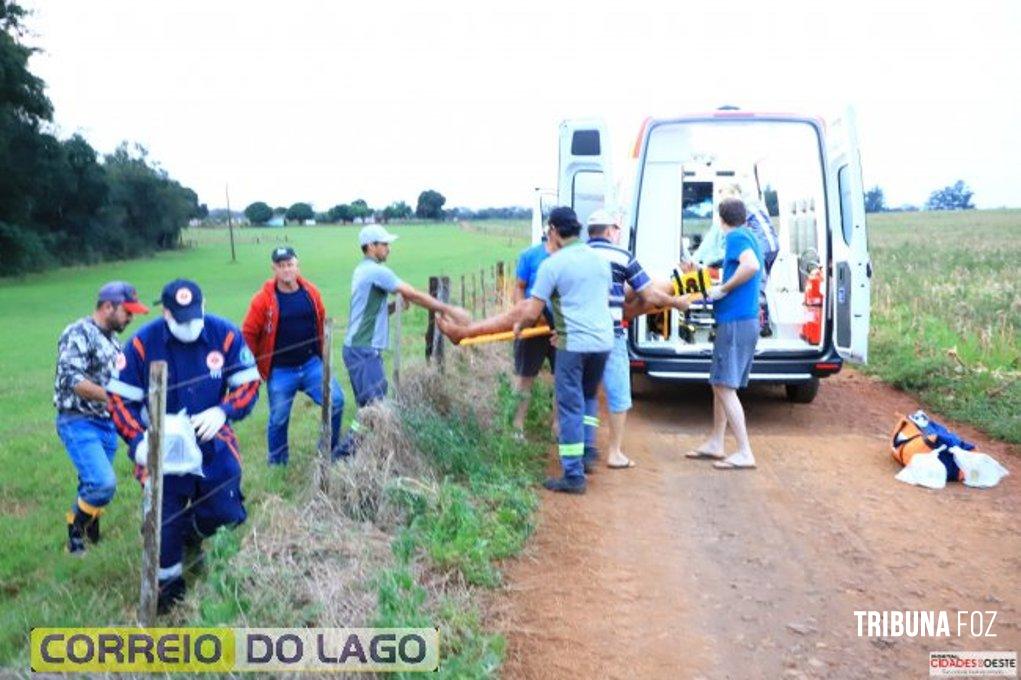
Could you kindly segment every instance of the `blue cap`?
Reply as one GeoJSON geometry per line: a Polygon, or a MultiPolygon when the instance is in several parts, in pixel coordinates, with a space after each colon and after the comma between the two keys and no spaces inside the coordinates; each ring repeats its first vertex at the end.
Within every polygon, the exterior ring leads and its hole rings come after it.
{"type": "Polygon", "coordinates": [[[124,281],[113,281],[105,284],[100,288],[97,297],[97,302],[110,302],[115,305],[123,305],[126,310],[134,314],[146,314],[150,309],[140,302],[136,289],[130,284],[124,281]]]}
{"type": "Polygon", "coordinates": [[[162,303],[165,309],[169,310],[175,321],[182,323],[203,317],[202,303],[204,299],[199,285],[193,281],[185,279],[176,279],[165,286],[162,292],[162,303]]]}

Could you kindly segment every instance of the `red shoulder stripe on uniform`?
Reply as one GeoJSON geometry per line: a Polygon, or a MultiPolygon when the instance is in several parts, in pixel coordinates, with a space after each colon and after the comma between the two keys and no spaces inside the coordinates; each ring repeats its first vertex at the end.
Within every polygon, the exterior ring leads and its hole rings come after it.
{"type": "Polygon", "coordinates": [[[131,439],[144,431],[143,429],[134,418],[119,395],[111,394],[110,397],[111,412],[115,420],[115,425],[120,422],[122,432],[131,439]]]}
{"type": "Polygon", "coordinates": [[[138,354],[140,359],[144,361],[146,355],[144,346],[139,337],[137,335],[132,338],[132,343],[135,349],[138,354]]]}
{"type": "Polygon", "coordinates": [[[226,436],[217,432],[216,437],[225,443],[240,465],[242,463],[242,459],[240,453],[235,444],[234,438],[230,436],[226,436]]]}
{"type": "Polygon", "coordinates": [[[232,331],[228,331],[222,347],[224,353],[227,353],[232,345],[235,338],[235,333],[232,331]]]}
{"type": "Polygon", "coordinates": [[[243,408],[250,403],[257,393],[259,385],[259,381],[252,381],[242,386],[231,395],[228,400],[234,408],[239,409],[243,408]]]}

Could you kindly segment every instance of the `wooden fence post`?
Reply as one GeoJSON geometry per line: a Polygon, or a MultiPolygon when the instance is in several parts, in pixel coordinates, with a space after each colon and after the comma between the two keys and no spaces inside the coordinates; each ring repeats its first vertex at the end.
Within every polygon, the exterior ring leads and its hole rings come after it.
{"type": "Polygon", "coordinates": [[[464,308],[468,308],[466,297],[466,288],[465,275],[462,274],[460,277],[460,293],[459,304],[464,308]]]}
{"type": "Polygon", "coordinates": [[[478,315],[478,295],[476,278],[476,274],[473,272],[471,275],[471,283],[472,293],[471,300],[472,306],[471,308],[473,317],[478,315]]]}
{"type": "Polygon", "coordinates": [[[318,465],[319,487],[322,493],[328,493],[328,468],[332,458],[332,449],[331,445],[332,437],[332,350],[333,322],[332,317],[327,317],[324,321],[322,357],[322,393],[321,420],[319,444],[319,461],[318,465]]]}
{"type": "Polygon", "coordinates": [[[146,478],[143,494],[143,547],[139,612],[139,620],[142,627],[152,627],[156,623],[159,588],[158,578],[161,528],[162,522],[163,473],[162,468],[162,443],[166,410],[167,366],[166,361],[155,361],[150,364],[148,396],[148,409],[150,421],[148,432],[148,454],[146,464],[146,478]]]}
{"type": "MultiPolygon", "coordinates": [[[[444,336],[438,327],[434,327],[432,341],[433,347],[432,354],[441,372],[444,367],[444,336]]],[[[448,276],[439,277],[437,293],[436,297],[442,302],[449,304],[450,298],[450,280],[448,276]]]]}
{"type": "Polygon", "coordinates": [[[485,279],[486,273],[484,267],[480,272],[480,285],[481,313],[482,317],[487,317],[486,296],[486,288],[485,279]]]}
{"type": "Polygon", "coordinates": [[[403,296],[398,293],[395,297],[394,326],[394,346],[392,379],[395,390],[399,390],[400,380],[402,341],[402,326],[403,296]]]}
{"type": "Polygon", "coordinates": [[[505,264],[502,260],[497,262],[496,267],[496,285],[498,301],[498,305],[502,308],[506,306],[506,292],[505,269],[505,264]]]}
{"type": "MultiPolygon", "coordinates": [[[[435,324],[435,312],[430,310],[428,316],[428,320],[425,338],[425,355],[428,362],[433,356],[435,345],[434,339],[438,331],[435,324]]],[[[434,276],[430,276],[428,282],[428,289],[429,295],[437,299],[439,291],[440,281],[439,277],[434,276]]]]}

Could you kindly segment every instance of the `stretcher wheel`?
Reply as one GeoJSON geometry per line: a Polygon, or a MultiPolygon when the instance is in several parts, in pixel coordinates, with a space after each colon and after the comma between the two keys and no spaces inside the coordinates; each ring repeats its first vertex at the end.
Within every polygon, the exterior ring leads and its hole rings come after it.
{"type": "Polygon", "coordinates": [[[811,403],[818,393],[820,382],[819,378],[812,378],[809,382],[789,383],[785,384],[785,389],[787,398],[790,402],[804,404],[811,403]]]}

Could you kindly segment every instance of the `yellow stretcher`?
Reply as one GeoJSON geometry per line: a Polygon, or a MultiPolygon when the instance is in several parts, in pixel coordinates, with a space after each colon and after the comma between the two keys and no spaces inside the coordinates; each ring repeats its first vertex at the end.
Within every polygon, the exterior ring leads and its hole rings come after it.
{"type": "MultiPolygon", "coordinates": [[[[511,340],[515,339],[514,331],[505,331],[503,332],[481,335],[463,339],[459,344],[463,346],[483,344],[487,343],[511,340]]],[[[546,336],[550,335],[552,332],[549,326],[539,326],[522,330],[519,337],[522,339],[546,336]]]]}

